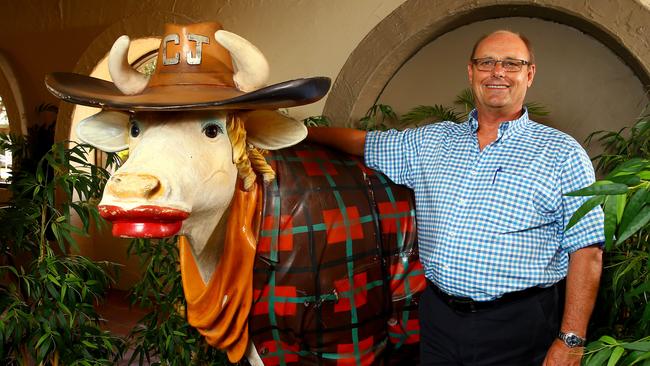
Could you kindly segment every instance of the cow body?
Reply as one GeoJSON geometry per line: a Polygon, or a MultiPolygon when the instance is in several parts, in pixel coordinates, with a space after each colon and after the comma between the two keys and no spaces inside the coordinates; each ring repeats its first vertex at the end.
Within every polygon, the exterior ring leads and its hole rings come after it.
{"type": "Polygon", "coordinates": [[[265,183],[259,178],[249,191],[243,189],[242,171],[247,171],[248,161],[237,154],[254,136],[237,133],[233,125],[239,118],[245,126],[246,115],[212,111],[197,112],[136,114],[130,125],[129,158],[108,182],[100,206],[101,215],[114,222],[114,235],[152,237],[181,234],[181,267],[188,306],[188,321],[202,333],[210,344],[226,350],[232,362],[245,354],[253,365],[343,364],[356,365],[386,364],[417,359],[418,324],[417,317],[417,298],[425,283],[417,255],[413,194],[410,190],[392,183],[384,176],[365,167],[357,158],[305,143],[271,152],[265,161],[275,172],[275,179],[265,183]]]}
{"type": "Polygon", "coordinates": [[[303,143],[292,147],[272,152],[267,157],[278,177],[264,189],[261,230],[258,239],[254,278],[254,302],[249,321],[252,339],[264,363],[268,365],[351,365],[396,364],[403,360],[413,364],[418,358],[417,345],[419,338],[417,312],[418,293],[426,286],[422,270],[418,261],[413,196],[409,189],[394,184],[381,174],[366,168],[358,158],[316,145],[303,143]]]}

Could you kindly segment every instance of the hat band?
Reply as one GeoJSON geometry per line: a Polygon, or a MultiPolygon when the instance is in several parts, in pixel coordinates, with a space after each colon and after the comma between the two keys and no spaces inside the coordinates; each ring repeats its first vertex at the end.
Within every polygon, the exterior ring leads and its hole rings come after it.
{"type": "Polygon", "coordinates": [[[186,73],[160,73],[152,75],[151,79],[148,84],[148,87],[162,86],[181,85],[193,84],[198,85],[212,85],[226,87],[235,87],[232,73],[222,72],[204,73],[206,72],[194,73],[186,73]]]}

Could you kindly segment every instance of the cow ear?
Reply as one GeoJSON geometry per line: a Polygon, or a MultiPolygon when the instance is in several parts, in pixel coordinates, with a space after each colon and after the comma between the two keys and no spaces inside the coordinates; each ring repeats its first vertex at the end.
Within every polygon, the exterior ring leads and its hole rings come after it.
{"type": "Polygon", "coordinates": [[[111,152],[115,152],[124,150],[128,148],[128,134],[129,115],[124,112],[102,110],[102,111],[89,117],[84,119],[77,124],[76,131],[77,137],[83,142],[91,145],[102,151],[111,152]]]}
{"type": "Polygon", "coordinates": [[[266,110],[256,110],[254,111],[240,112],[240,116],[244,120],[247,136],[247,141],[256,147],[267,150],[275,150],[291,146],[296,144],[303,140],[307,135],[307,128],[300,122],[284,115],[276,111],[266,110]]]}

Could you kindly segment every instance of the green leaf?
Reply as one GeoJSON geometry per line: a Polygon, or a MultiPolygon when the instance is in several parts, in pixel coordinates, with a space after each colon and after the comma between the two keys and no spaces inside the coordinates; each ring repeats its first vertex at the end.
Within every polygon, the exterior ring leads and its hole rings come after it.
{"type": "MultiPolygon", "coordinates": [[[[650,352],[647,352],[642,354],[631,363],[628,365],[634,365],[642,361],[648,361],[646,360],[650,359],[650,352]]],[[[644,364],[647,364],[647,362],[644,362],[644,364]]]]}
{"type": "Polygon", "coordinates": [[[619,345],[619,342],[615,339],[613,337],[606,335],[604,335],[599,338],[599,341],[603,342],[604,344],[611,345],[619,345]]]}
{"type": "Polygon", "coordinates": [[[614,195],[623,194],[627,193],[628,189],[627,185],[619,183],[615,183],[608,181],[602,180],[604,181],[598,181],[591,185],[587,187],[565,194],[567,196],[582,196],[605,195],[614,195]]]}
{"type": "Polygon", "coordinates": [[[620,223],[618,230],[618,237],[621,237],[622,232],[627,228],[630,223],[636,216],[644,205],[646,201],[647,197],[650,197],[650,190],[646,189],[638,189],[632,196],[628,202],[624,210],[620,223]]]}
{"type": "Polygon", "coordinates": [[[633,187],[639,185],[641,182],[641,178],[637,175],[632,174],[634,175],[625,175],[613,177],[608,180],[610,180],[615,183],[619,183],[627,185],[629,187],[633,187]]]}
{"type": "Polygon", "coordinates": [[[51,334],[47,333],[41,336],[37,342],[35,348],[39,348],[41,345],[50,335],[51,334]]]}
{"type": "Polygon", "coordinates": [[[622,345],[625,349],[629,350],[646,352],[650,352],[650,341],[637,341],[628,343],[622,345]]]}
{"type": "Polygon", "coordinates": [[[607,196],[604,205],[604,224],[605,246],[606,250],[611,250],[616,229],[617,222],[617,218],[618,206],[619,200],[614,196],[607,196]]]}
{"type": "Polygon", "coordinates": [[[622,217],[626,204],[627,200],[627,196],[626,194],[623,194],[615,196],[617,201],[616,205],[617,209],[616,215],[617,219],[617,224],[621,222],[622,217]]]}
{"type": "Polygon", "coordinates": [[[594,353],[589,357],[588,362],[586,362],[586,365],[602,366],[605,362],[605,361],[609,359],[611,354],[613,350],[613,348],[608,347],[600,350],[594,353]]]}
{"type": "Polygon", "coordinates": [[[615,366],[625,352],[624,348],[620,346],[618,346],[614,348],[607,364],[607,366],[615,366]]]}
{"type": "Polygon", "coordinates": [[[594,196],[581,205],[572,216],[569,221],[565,229],[566,232],[575,225],[582,218],[594,208],[599,205],[605,202],[606,196],[594,196]]]}
{"type": "Polygon", "coordinates": [[[609,180],[610,178],[622,175],[636,174],[643,170],[650,165],[650,161],[640,158],[632,158],[623,163],[620,164],[606,176],[605,180],[609,180]]]}
{"type": "Polygon", "coordinates": [[[646,226],[650,221],[650,206],[645,206],[639,213],[639,214],[632,219],[630,223],[626,228],[621,234],[617,241],[617,245],[621,243],[640,230],[646,226]]]}

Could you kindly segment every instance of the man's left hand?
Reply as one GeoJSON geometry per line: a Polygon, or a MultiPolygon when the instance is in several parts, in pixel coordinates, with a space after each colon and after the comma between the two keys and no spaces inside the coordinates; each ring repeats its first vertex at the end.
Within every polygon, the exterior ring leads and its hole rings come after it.
{"type": "Polygon", "coordinates": [[[542,366],[579,366],[584,352],[584,347],[568,348],[560,339],[556,339],[552,344],[548,351],[542,366]]]}

